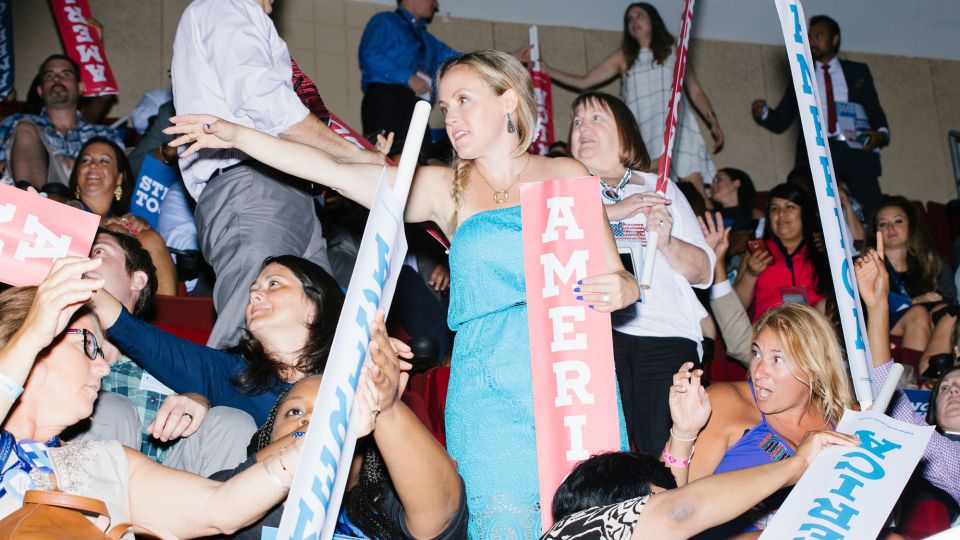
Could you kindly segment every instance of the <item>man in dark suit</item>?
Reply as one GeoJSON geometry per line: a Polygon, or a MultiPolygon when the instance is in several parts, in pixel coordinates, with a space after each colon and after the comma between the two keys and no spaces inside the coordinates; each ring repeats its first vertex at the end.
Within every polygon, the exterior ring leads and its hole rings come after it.
{"type": "MultiPolygon", "coordinates": [[[[839,24],[828,16],[818,15],[810,19],[808,30],[810,47],[826,121],[823,131],[829,135],[830,148],[836,175],[849,186],[854,196],[863,206],[868,216],[879,206],[881,195],[878,179],[881,173],[879,149],[889,143],[889,130],[886,117],[879,100],[869,68],[866,64],[837,58],[841,40],[839,24]],[[861,131],[858,139],[864,141],[862,149],[849,147],[839,130],[837,120],[837,105],[841,102],[855,103],[863,106],[870,129],[861,131]]],[[[798,107],[793,84],[789,84],[777,108],[770,109],[762,98],[753,102],[752,110],[755,122],[776,133],[781,133],[789,128],[797,114],[798,107]]],[[[806,150],[801,133],[797,153],[797,161],[806,161],[806,150]]]]}

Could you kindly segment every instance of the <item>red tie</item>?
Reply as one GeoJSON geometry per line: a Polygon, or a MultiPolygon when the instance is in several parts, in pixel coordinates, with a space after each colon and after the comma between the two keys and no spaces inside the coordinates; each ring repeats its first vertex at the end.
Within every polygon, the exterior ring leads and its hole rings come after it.
{"type": "Polygon", "coordinates": [[[836,130],[836,124],[837,120],[833,89],[832,78],[829,72],[829,64],[823,64],[825,89],[826,89],[827,114],[828,126],[828,134],[833,134],[836,130]]]}

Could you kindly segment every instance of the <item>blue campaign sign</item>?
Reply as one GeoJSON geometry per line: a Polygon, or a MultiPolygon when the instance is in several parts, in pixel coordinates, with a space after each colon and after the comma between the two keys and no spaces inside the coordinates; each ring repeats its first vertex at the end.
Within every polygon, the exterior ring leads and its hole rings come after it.
{"type": "Polygon", "coordinates": [[[928,390],[920,390],[904,389],[903,392],[910,401],[913,408],[914,412],[922,416],[927,414],[927,413],[932,392],[928,390]]]}
{"type": "Polygon", "coordinates": [[[177,170],[148,155],[144,160],[138,175],[130,205],[130,212],[146,221],[151,227],[156,228],[160,208],[160,204],[172,185],[178,180],[177,170]]]}

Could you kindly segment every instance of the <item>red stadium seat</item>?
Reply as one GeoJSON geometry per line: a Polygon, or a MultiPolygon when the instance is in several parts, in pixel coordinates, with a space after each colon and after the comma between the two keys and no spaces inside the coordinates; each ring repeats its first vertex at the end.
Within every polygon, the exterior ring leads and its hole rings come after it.
{"type": "Polygon", "coordinates": [[[437,432],[432,424],[427,406],[423,398],[415,393],[405,392],[401,399],[411,410],[420,421],[431,433],[437,432]]]}
{"type": "Polygon", "coordinates": [[[182,338],[201,345],[205,345],[211,333],[216,317],[212,297],[192,297],[157,295],[154,312],[147,320],[164,330],[182,338]]]}
{"type": "Polygon", "coordinates": [[[946,260],[951,264],[951,246],[953,235],[950,218],[948,217],[947,205],[940,203],[931,201],[927,203],[926,214],[926,219],[927,227],[931,234],[937,252],[946,260]]]}
{"type": "Polygon", "coordinates": [[[727,357],[726,352],[725,345],[719,337],[715,342],[713,358],[703,366],[704,371],[704,375],[708,383],[744,381],[747,377],[747,372],[743,365],[735,360],[727,357]]]}
{"type": "Polygon", "coordinates": [[[427,384],[425,397],[428,411],[430,416],[430,420],[435,429],[434,433],[438,440],[445,446],[445,403],[450,376],[450,368],[445,366],[440,366],[429,369],[426,373],[427,384]]]}

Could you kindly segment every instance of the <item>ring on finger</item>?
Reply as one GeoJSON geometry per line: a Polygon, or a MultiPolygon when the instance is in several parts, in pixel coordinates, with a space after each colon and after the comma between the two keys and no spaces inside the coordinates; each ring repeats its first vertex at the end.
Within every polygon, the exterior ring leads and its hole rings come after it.
{"type": "Polygon", "coordinates": [[[182,416],[185,416],[190,418],[191,422],[194,420],[194,416],[190,413],[188,412],[184,412],[182,416]]]}
{"type": "Polygon", "coordinates": [[[601,299],[604,303],[608,303],[610,300],[610,294],[605,292],[604,294],[603,292],[601,299]]]}

